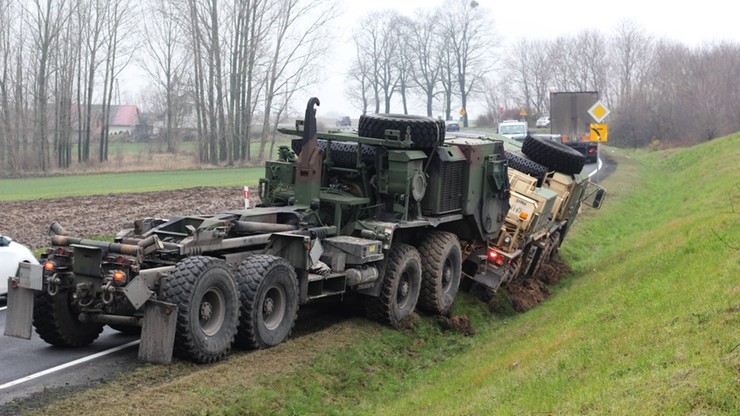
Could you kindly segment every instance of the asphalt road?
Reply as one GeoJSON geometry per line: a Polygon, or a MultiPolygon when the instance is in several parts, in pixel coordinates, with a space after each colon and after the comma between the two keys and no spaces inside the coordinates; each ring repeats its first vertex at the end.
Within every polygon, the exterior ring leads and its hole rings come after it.
{"type": "MultiPolygon", "coordinates": [[[[119,371],[140,365],[137,360],[137,337],[125,335],[106,327],[97,340],[88,347],[71,349],[53,347],[41,340],[34,331],[31,340],[23,340],[0,335],[0,414],[8,414],[10,409],[3,408],[14,400],[45,394],[51,389],[72,389],[86,386],[107,379],[119,371]]],[[[7,313],[5,297],[0,297],[0,334],[4,331],[7,313]]]]}

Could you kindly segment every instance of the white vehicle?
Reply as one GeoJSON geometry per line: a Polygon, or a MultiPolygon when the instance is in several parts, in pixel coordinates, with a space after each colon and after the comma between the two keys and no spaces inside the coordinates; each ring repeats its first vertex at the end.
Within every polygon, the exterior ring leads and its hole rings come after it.
{"type": "Polygon", "coordinates": [[[31,251],[24,245],[14,242],[9,237],[0,235],[0,295],[6,295],[8,291],[8,277],[12,277],[16,275],[19,263],[23,262],[39,264],[31,251]]]}
{"type": "Polygon", "coordinates": [[[542,116],[544,117],[540,117],[536,122],[536,127],[541,128],[545,128],[550,126],[550,117],[548,116],[542,116]]]}
{"type": "Polygon", "coordinates": [[[526,122],[513,120],[505,120],[499,124],[498,130],[498,134],[521,142],[527,137],[528,131],[528,127],[526,122]]]}

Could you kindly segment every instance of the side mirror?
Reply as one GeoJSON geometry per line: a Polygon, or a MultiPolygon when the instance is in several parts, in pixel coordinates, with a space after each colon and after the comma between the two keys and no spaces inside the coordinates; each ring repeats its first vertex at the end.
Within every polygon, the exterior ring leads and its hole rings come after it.
{"type": "Polygon", "coordinates": [[[593,202],[592,203],[592,207],[595,209],[600,209],[601,206],[604,199],[606,195],[606,191],[602,188],[601,188],[596,191],[593,202]]]}

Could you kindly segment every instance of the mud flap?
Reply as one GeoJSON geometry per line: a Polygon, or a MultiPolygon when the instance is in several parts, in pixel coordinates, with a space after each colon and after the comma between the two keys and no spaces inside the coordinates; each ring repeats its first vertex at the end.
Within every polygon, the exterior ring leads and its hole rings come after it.
{"type": "Polygon", "coordinates": [[[144,306],[144,316],[142,328],[141,339],[138,355],[138,359],[143,361],[164,364],[169,364],[172,358],[178,311],[177,305],[170,303],[154,300],[148,300],[144,306]]]}
{"type": "Polygon", "coordinates": [[[7,311],[4,335],[18,338],[31,339],[33,314],[35,291],[42,289],[43,267],[37,264],[21,263],[20,262],[17,277],[8,277],[7,311]]]}

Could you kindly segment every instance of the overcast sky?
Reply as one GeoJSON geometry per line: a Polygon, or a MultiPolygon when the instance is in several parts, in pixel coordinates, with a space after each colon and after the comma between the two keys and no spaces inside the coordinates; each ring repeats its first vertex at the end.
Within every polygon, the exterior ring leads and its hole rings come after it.
{"type": "MultiPolygon", "coordinates": [[[[740,25],[733,1],[709,0],[686,2],[659,0],[531,0],[527,1],[477,0],[481,7],[488,9],[493,20],[495,33],[502,42],[500,51],[509,50],[505,47],[523,37],[530,39],[549,39],[564,35],[573,35],[585,29],[595,29],[609,35],[620,21],[633,20],[649,34],[678,41],[692,47],[708,42],[724,40],[740,41],[740,25]]],[[[353,119],[359,116],[360,110],[351,107],[344,95],[346,73],[355,51],[351,32],[369,12],[393,8],[410,17],[417,8],[434,8],[451,2],[438,0],[340,0],[342,14],[334,24],[337,28],[330,58],[332,64],[326,66],[320,83],[305,92],[304,97],[297,93],[293,109],[302,109],[309,96],[318,96],[322,104],[319,108],[319,114],[329,118],[349,114],[353,119]]],[[[129,80],[123,80],[124,85],[141,84],[141,75],[135,75],[132,67],[127,73],[129,80]]],[[[423,105],[416,103],[409,111],[420,114],[425,111],[423,105]]],[[[483,110],[469,107],[468,111],[473,118],[483,110]]],[[[402,112],[398,104],[391,108],[391,112],[402,112]]]]}
{"type": "MultiPolygon", "coordinates": [[[[610,34],[621,20],[633,20],[649,34],[678,41],[689,46],[697,46],[703,43],[721,40],[732,40],[740,43],[740,23],[732,2],[713,0],[690,2],[643,0],[532,0],[526,1],[478,0],[480,7],[484,7],[491,11],[495,32],[502,42],[502,50],[507,50],[506,46],[523,37],[531,39],[548,39],[563,35],[573,35],[585,29],[595,29],[610,34]],[[694,7],[686,7],[687,2],[694,7]]],[[[351,28],[356,25],[369,13],[376,10],[393,9],[410,16],[419,8],[433,8],[451,2],[438,0],[373,0],[369,1],[343,0],[343,14],[337,26],[348,29],[339,33],[333,59],[337,60],[337,65],[332,65],[323,82],[316,87],[316,94],[322,101],[319,111],[327,116],[350,115],[354,118],[361,112],[352,108],[344,97],[344,83],[349,61],[354,53],[351,28]]],[[[425,111],[423,106],[418,106],[411,111],[420,114],[425,111]]],[[[391,112],[402,112],[399,104],[391,112]]],[[[471,116],[475,116],[476,111],[470,107],[471,116]]]]}

